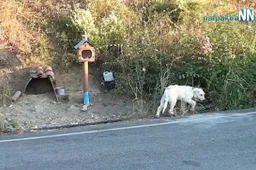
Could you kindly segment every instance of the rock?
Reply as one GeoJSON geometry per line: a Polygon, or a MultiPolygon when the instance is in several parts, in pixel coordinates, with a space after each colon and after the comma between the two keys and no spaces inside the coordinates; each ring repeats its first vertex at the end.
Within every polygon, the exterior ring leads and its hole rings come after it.
{"type": "Polygon", "coordinates": [[[78,122],[71,122],[70,125],[78,125],[78,122]]]}
{"type": "Polygon", "coordinates": [[[87,105],[83,105],[82,109],[80,110],[83,111],[85,111],[83,112],[87,111],[88,108],[87,105]]]}
{"type": "Polygon", "coordinates": [[[44,107],[40,106],[41,105],[38,105],[34,106],[35,111],[34,109],[35,113],[43,113],[44,111],[44,107]]]}
{"type": "Polygon", "coordinates": [[[68,111],[78,111],[80,109],[77,107],[78,106],[72,105],[68,108],[68,111]]]}
{"type": "Polygon", "coordinates": [[[16,102],[21,95],[23,93],[20,91],[16,91],[16,92],[12,97],[12,101],[15,102],[16,102]]]}

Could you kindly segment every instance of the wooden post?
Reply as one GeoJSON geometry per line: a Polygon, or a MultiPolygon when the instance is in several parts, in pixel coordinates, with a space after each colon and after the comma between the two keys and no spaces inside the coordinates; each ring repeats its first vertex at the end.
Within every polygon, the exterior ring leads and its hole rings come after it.
{"type": "Polygon", "coordinates": [[[91,105],[90,104],[89,95],[89,91],[88,74],[89,76],[88,67],[88,62],[94,62],[95,60],[95,51],[94,46],[90,43],[88,42],[87,37],[88,36],[84,35],[82,36],[82,40],[77,44],[73,47],[77,50],[77,58],[79,62],[83,63],[83,101],[84,105],[82,110],[87,110],[87,106],[91,105]]]}
{"type": "Polygon", "coordinates": [[[84,62],[83,63],[83,102],[85,105],[89,105],[90,104],[89,95],[89,91],[88,87],[89,89],[88,78],[88,73],[89,75],[88,70],[88,61],[84,62]]]}

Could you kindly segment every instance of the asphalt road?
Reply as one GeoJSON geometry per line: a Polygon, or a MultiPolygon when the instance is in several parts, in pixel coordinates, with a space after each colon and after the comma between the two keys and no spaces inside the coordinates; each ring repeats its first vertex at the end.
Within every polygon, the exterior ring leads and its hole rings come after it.
{"type": "Polygon", "coordinates": [[[78,128],[46,132],[38,132],[30,134],[7,136],[0,137],[0,169],[3,170],[135,170],[188,170],[192,169],[211,170],[256,170],[256,111],[249,111],[246,113],[237,113],[217,114],[197,115],[186,118],[178,119],[162,119],[125,122],[78,128]]]}

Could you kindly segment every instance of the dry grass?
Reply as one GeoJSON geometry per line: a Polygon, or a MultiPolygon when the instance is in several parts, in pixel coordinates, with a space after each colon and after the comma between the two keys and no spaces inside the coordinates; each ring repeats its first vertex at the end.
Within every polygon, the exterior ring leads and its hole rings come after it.
{"type": "Polygon", "coordinates": [[[48,21],[51,17],[55,17],[59,14],[60,10],[60,5],[53,0],[47,1],[38,1],[32,2],[28,0],[3,0],[0,4],[0,33],[1,37],[0,42],[0,47],[7,48],[19,55],[19,59],[23,62],[24,66],[29,66],[38,64],[42,63],[45,64],[49,64],[52,58],[51,51],[51,45],[48,40],[49,38],[47,34],[48,32],[47,27],[48,21]]]}
{"type": "Polygon", "coordinates": [[[8,76],[3,76],[1,77],[0,78],[0,106],[4,106],[10,102],[11,95],[11,91],[10,84],[9,85],[10,80],[8,76]]]}
{"type": "Polygon", "coordinates": [[[4,119],[5,121],[3,113],[3,110],[0,106],[0,133],[3,132],[5,127],[4,126],[4,119]]]}
{"type": "Polygon", "coordinates": [[[6,118],[3,112],[4,112],[3,108],[0,107],[0,136],[1,134],[1,133],[10,134],[22,132],[22,130],[24,130],[20,125],[18,121],[17,120],[13,120],[7,119],[6,118]]]}
{"type": "Polygon", "coordinates": [[[34,36],[30,26],[28,23],[31,22],[32,18],[35,15],[29,9],[26,4],[27,3],[21,2],[19,2],[15,0],[9,0],[7,1],[2,1],[0,5],[0,17],[1,23],[0,25],[3,31],[4,36],[5,40],[5,45],[7,45],[13,48],[13,50],[18,51],[27,52],[31,52],[32,48],[31,44],[34,40],[34,36]]]}

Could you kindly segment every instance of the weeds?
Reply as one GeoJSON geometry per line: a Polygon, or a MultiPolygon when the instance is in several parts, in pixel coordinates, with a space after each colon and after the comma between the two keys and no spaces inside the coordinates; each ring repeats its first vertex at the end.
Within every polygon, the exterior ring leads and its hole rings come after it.
{"type": "Polygon", "coordinates": [[[9,120],[5,118],[7,117],[5,117],[3,112],[4,110],[4,109],[0,107],[0,136],[2,132],[3,133],[17,133],[19,132],[23,129],[18,122],[19,121],[13,120],[9,120]]]}
{"type": "Polygon", "coordinates": [[[4,123],[5,119],[3,114],[3,110],[0,106],[0,133],[3,132],[4,132],[5,128],[5,123],[4,125],[5,121],[4,123]]]}
{"type": "Polygon", "coordinates": [[[3,76],[1,77],[0,78],[0,106],[4,106],[9,103],[10,103],[11,92],[10,83],[9,85],[10,80],[8,76],[3,76]]]}
{"type": "MultiPolygon", "coordinates": [[[[256,23],[228,22],[213,22],[203,21],[203,16],[214,14],[219,15],[236,14],[241,7],[235,3],[228,1],[221,3],[217,0],[209,1],[139,1],[135,0],[125,2],[113,0],[75,1],[38,1],[31,3],[25,0],[19,1],[14,0],[8,1],[4,0],[0,5],[0,33],[6,40],[7,44],[18,50],[34,64],[55,62],[62,69],[76,63],[74,45],[81,40],[81,35],[86,32],[91,42],[96,48],[97,56],[101,55],[104,59],[118,63],[118,69],[113,70],[116,74],[117,86],[116,93],[131,96],[136,102],[137,110],[142,113],[154,111],[164,88],[171,84],[183,84],[203,87],[207,95],[207,100],[217,108],[222,109],[256,107],[255,95],[256,78],[255,71],[256,23]],[[122,44],[122,53],[110,53],[107,47],[113,45],[122,44]]],[[[7,102],[8,91],[2,89],[1,101],[7,102]]],[[[255,7],[254,1],[247,1],[248,7],[255,7]]]]}

